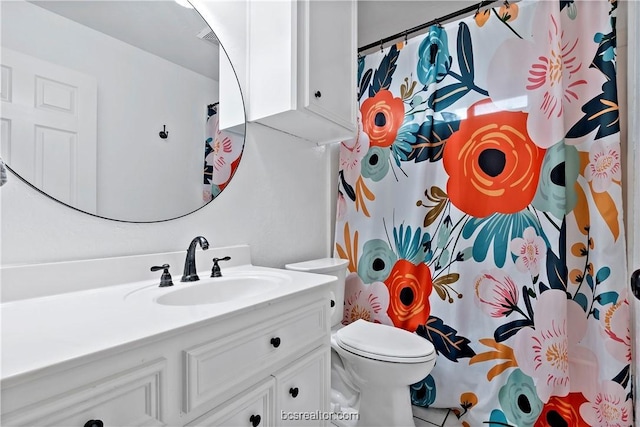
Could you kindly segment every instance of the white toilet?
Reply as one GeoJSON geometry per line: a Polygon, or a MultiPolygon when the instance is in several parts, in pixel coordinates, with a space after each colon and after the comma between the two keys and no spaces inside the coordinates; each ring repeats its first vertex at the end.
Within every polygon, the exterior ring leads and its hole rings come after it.
{"type": "MultiPolygon", "coordinates": [[[[325,258],[284,266],[288,269],[336,276],[338,280],[331,292],[334,303],[332,307],[331,366],[331,392],[332,410],[346,412],[358,411],[359,417],[356,425],[365,427],[382,426],[415,426],[412,413],[409,386],[425,378],[434,367],[436,355],[433,345],[422,337],[399,328],[360,320],[345,326],[340,325],[343,316],[344,286],[348,261],[334,258],[325,258]]],[[[344,422],[345,426],[354,424],[344,422]]]]}

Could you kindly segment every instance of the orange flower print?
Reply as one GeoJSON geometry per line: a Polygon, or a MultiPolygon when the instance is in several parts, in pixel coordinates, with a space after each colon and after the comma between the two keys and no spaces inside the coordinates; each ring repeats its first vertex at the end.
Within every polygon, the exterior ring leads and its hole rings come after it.
{"type": "Polygon", "coordinates": [[[382,89],[374,97],[365,99],[361,107],[361,113],[364,132],[369,136],[370,146],[388,147],[392,145],[396,138],[398,130],[402,125],[404,120],[404,106],[403,101],[399,98],[394,98],[390,91],[382,89]]]}
{"type": "Polygon", "coordinates": [[[400,259],[395,264],[389,276],[384,282],[389,290],[390,301],[387,313],[395,326],[412,332],[416,330],[418,326],[425,323],[430,313],[429,297],[433,288],[431,272],[426,264],[422,263],[416,265],[404,259],[400,259]]]}
{"type": "Polygon", "coordinates": [[[580,393],[574,392],[562,397],[556,396],[552,396],[546,404],[544,404],[542,411],[533,427],[544,427],[560,425],[575,427],[589,427],[580,414],[580,406],[588,400],[580,393]]]}
{"type": "Polygon", "coordinates": [[[522,112],[499,111],[490,100],[483,100],[469,107],[466,120],[462,121],[459,130],[450,137],[444,149],[443,158],[444,167],[449,176],[447,184],[447,192],[452,204],[462,211],[474,217],[483,218],[494,213],[511,214],[523,210],[534,198],[538,184],[540,172],[545,150],[535,145],[527,133],[527,114],[522,112]]]}

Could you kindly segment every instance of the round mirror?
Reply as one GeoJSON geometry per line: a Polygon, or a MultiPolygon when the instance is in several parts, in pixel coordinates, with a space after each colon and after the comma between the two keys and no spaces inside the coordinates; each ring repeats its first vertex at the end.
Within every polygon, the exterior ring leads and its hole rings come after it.
{"type": "Polygon", "coordinates": [[[164,1],[21,1],[1,1],[1,18],[1,156],[8,167],[27,183],[63,204],[96,216],[126,222],[153,222],[173,219],[196,211],[214,199],[229,183],[241,159],[244,143],[244,110],[237,78],[214,32],[188,2],[164,1]]]}

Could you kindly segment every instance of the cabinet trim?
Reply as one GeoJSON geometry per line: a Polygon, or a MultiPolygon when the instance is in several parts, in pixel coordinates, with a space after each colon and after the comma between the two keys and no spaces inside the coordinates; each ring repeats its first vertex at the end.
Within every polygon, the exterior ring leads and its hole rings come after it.
{"type": "Polygon", "coordinates": [[[84,387],[72,390],[63,394],[62,396],[36,403],[3,416],[2,421],[3,425],[47,426],[56,425],[62,420],[89,410],[94,407],[139,388],[143,388],[145,395],[145,414],[147,418],[139,421],[138,426],[162,426],[166,425],[161,421],[162,407],[161,391],[166,373],[167,359],[161,358],[144,365],[139,366],[92,383],[84,387]]]}
{"type": "Polygon", "coordinates": [[[183,351],[184,376],[183,381],[183,411],[187,413],[209,401],[215,401],[223,391],[219,383],[223,383],[227,389],[246,381],[266,368],[292,356],[301,350],[326,337],[328,320],[327,316],[326,303],[322,302],[304,306],[288,314],[269,319],[258,328],[245,330],[222,337],[215,337],[211,340],[183,351]],[[219,365],[220,360],[228,359],[240,346],[254,340],[262,340],[261,353],[249,355],[254,358],[241,369],[231,369],[227,370],[219,365]],[[313,325],[304,336],[292,342],[288,336],[292,331],[286,328],[301,326],[304,322],[313,325]],[[227,374],[220,378],[211,378],[214,368],[227,374]],[[277,348],[269,341],[276,336],[283,337],[277,348]]]}

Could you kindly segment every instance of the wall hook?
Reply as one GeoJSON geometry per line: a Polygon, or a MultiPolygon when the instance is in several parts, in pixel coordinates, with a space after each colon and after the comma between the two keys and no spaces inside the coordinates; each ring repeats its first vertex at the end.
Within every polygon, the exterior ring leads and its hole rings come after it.
{"type": "Polygon", "coordinates": [[[168,131],[166,131],[166,125],[163,125],[163,130],[159,132],[159,134],[160,138],[165,139],[169,138],[168,137],[168,131]]]}

